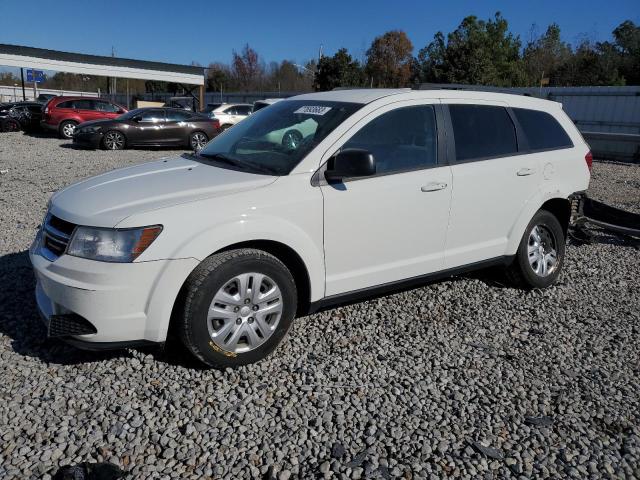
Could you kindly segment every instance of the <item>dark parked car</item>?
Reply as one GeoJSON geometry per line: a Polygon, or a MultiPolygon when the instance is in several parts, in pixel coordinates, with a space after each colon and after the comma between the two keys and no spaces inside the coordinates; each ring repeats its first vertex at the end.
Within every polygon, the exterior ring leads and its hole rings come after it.
{"type": "Polygon", "coordinates": [[[182,109],[190,111],[197,111],[198,100],[194,97],[171,97],[164,103],[163,107],[175,108],[182,109]]]}
{"type": "Polygon", "coordinates": [[[13,102],[0,104],[0,131],[16,131],[22,129],[26,131],[34,131],[40,129],[40,122],[42,118],[42,104],[37,102],[27,101],[13,102]]]}
{"type": "Polygon", "coordinates": [[[47,103],[44,109],[44,117],[41,124],[44,128],[57,132],[63,138],[72,139],[74,130],[77,125],[87,121],[115,118],[128,111],[125,107],[104,99],[88,97],[67,97],[59,96],[52,99],[47,103]]]}
{"type": "Polygon", "coordinates": [[[220,132],[220,124],[217,120],[195,113],[179,109],[169,108],[139,108],[128,112],[115,119],[86,122],[77,126],[73,138],[74,144],[96,148],[101,148],[117,150],[133,146],[185,146],[198,151],[212,138],[220,132]]]}
{"type": "Polygon", "coordinates": [[[42,93],[40,94],[39,94],[35,101],[42,104],[46,104],[49,100],[59,95],[42,93]]]}

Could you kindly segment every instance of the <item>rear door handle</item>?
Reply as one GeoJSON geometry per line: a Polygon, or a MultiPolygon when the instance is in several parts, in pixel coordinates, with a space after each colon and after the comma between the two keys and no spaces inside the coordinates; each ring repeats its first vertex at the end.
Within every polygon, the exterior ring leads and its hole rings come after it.
{"type": "Polygon", "coordinates": [[[526,176],[534,174],[536,170],[534,169],[536,168],[528,168],[524,167],[526,168],[521,168],[521,169],[517,171],[517,176],[526,176]]]}
{"type": "Polygon", "coordinates": [[[421,191],[424,192],[432,192],[442,190],[446,188],[447,187],[447,183],[441,182],[433,182],[428,184],[421,187],[421,191]]]}

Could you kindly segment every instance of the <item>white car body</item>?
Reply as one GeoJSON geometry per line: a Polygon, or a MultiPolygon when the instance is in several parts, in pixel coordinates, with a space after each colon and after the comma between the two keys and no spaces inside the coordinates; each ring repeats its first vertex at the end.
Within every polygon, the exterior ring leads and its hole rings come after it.
{"type": "Polygon", "coordinates": [[[48,213],[73,224],[122,229],[162,224],[162,234],[132,263],[108,263],[63,254],[53,259],[43,256],[40,233],[29,252],[37,280],[37,303],[44,317],[72,312],[90,321],[98,329],[96,334],[73,336],[74,340],[108,345],[114,342],[165,342],[172,311],[186,278],[203,260],[217,252],[238,245],[279,245],[302,264],[308,281],[306,301],[314,306],[404,280],[456,271],[466,267],[514,256],[530,218],[549,200],[567,201],[573,193],[586,190],[591,176],[584,157],[590,149],[558,103],[521,96],[482,92],[435,90],[382,90],[370,89],[312,93],[285,100],[356,102],[363,105],[311,150],[286,176],[271,176],[227,170],[184,158],[169,158],[114,171],[76,183],[52,196],[48,213]],[[405,106],[453,104],[491,105],[549,112],[570,136],[573,147],[550,151],[528,152],[480,161],[444,163],[432,168],[372,177],[348,183],[348,188],[338,189],[314,180],[325,163],[361,128],[385,112],[405,106]]]}
{"type": "Polygon", "coordinates": [[[210,113],[210,117],[219,120],[222,129],[224,129],[234,125],[246,118],[252,113],[253,106],[249,104],[224,104],[219,107],[210,113]]]}

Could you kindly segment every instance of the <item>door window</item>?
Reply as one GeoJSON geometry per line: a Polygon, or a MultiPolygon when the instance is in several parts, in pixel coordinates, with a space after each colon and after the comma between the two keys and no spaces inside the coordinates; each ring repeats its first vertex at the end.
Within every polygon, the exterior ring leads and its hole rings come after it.
{"type": "Polygon", "coordinates": [[[96,110],[95,105],[93,101],[91,100],[77,100],[73,101],[73,108],[80,110],[96,110]]]}
{"type": "Polygon", "coordinates": [[[373,120],[363,127],[349,140],[343,145],[343,149],[354,148],[367,150],[372,153],[376,161],[377,174],[386,174],[431,167],[437,165],[437,134],[435,114],[433,106],[429,105],[398,108],[383,114],[373,120]]]}
{"type": "Polygon", "coordinates": [[[149,110],[142,113],[141,118],[141,122],[155,123],[164,122],[165,118],[164,111],[162,110],[149,110]]]}
{"type": "Polygon", "coordinates": [[[457,162],[504,156],[517,153],[518,149],[515,127],[505,107],[481,105],[454,104],[449,107],[455,142],[456,158],[457,162]]]}
{"type": "Polygon", "coordinates": [[[574,145],[566,132],[552,115],[545,112],[532,110],[528,109],[514,108],[513,111],[527,139],[530,150],[538,150],[568,148],[574,145]]]}
{"type": "Polygon", "coordinates": [[[191,114],[187,112],[183,111],[175,110],[167,110],[166,113],[168,122],[181,122],[186,120],[191,117],[191,114]]]}
{"type": "Polygon", "coordinates": [[[96,104],[96,110],[107,113],[116,113],[120,111],[120,108],[110,103],[101,101],[99,102],[95,102],[96,104]]]}

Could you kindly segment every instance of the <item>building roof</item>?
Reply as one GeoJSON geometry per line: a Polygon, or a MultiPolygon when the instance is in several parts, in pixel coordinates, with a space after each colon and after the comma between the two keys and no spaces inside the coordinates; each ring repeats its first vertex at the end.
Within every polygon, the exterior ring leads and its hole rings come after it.
{"type": "Polygon", "coordinates": [[[84,74],[89,75],[97,75],[126,78],[134,78],[204,85],[204,71],[203,67],[142,60],[67,52],[16,45],[0,44],[0,65],[19,67],[24,67],[84,74]]]}

